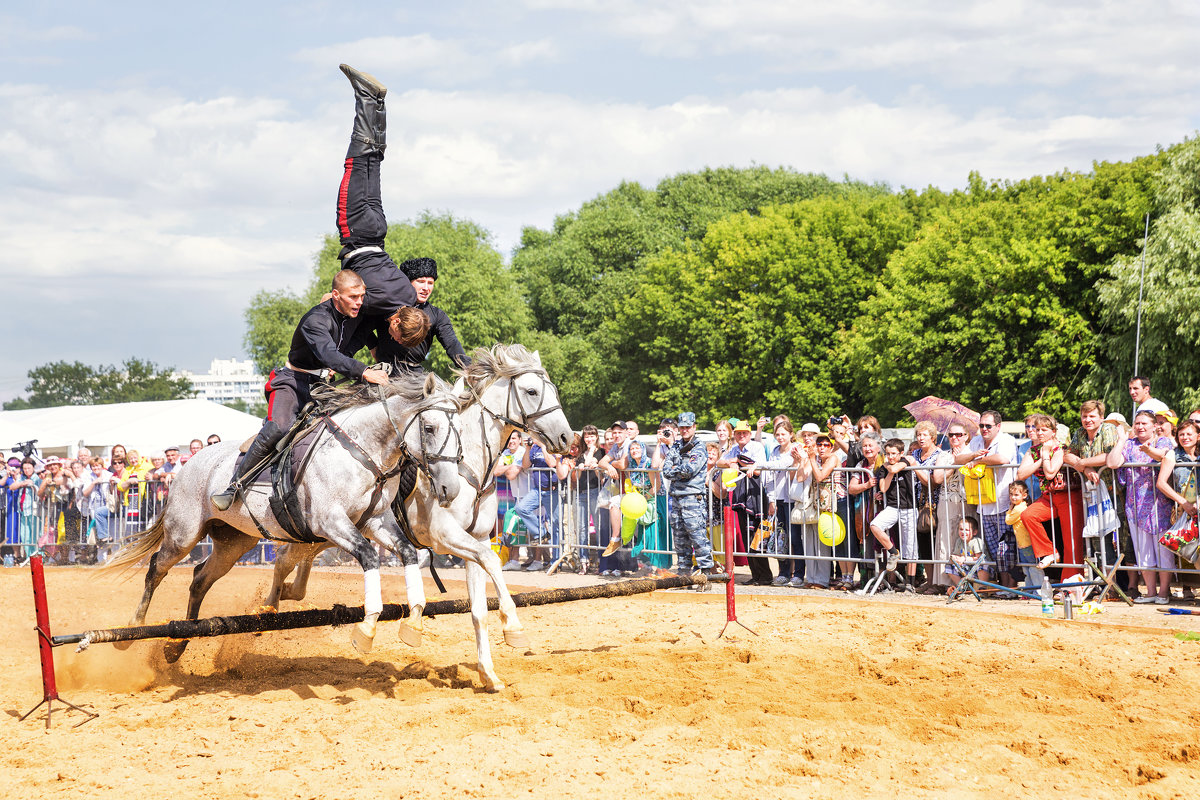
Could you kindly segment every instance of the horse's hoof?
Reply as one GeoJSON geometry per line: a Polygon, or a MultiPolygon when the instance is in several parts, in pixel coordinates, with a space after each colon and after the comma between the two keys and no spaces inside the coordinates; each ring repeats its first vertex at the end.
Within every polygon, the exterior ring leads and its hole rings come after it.
{"type": "Polygon", "coordinates": [[[504,630],[503,634],[506,644],[515,648],[526,648],[530,646],[530,641],[527,633],[523,630],[504,630]]]}
{"type": "Polygon", "coordinates": [[[505,684],[501,681],[497,679],[489,682],[488,678],[481,673],[480,676],[483,684],[484,690],[490,693],[499,693],[505,688],[505,684]]]}
{"type": "Polygon", "coordinates": [[[364,626],[364,623],[358,623],[353,626],[351,640],[352,644],[357,651],[362,654],[370,653],[373,647],[374,631],[374,625],[369,628],[364,626]]]}
{"type": "Polygon", "coordinates": [[[164,645],[164,657],[166,662],[173,664],[177,662],[189,644],[189,640],[178,640],[176,641],[167,641],[164,645]]]}
{"type": "Polygon", "coordinates": [[[421,631],[412,627],[405,622],[400,622],[398,635],[401,642],[411,647],[416,648],[420,646],[422,642],[422,635],[421,631]]]}

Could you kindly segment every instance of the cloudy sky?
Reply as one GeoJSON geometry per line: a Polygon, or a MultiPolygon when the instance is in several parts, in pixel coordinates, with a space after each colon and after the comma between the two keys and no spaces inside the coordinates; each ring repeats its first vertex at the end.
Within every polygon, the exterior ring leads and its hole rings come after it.
{"type": "Polygon", "coordinates": [[[547,227],[555,216],[627,179],[653,186],[661,177],[706,166],[766,164],[909,187],[962,187],[972,169],[989,178],[1013,179],[1145,154],[1200,129],[1200,4],[1191,0],[946,2],[698,0],[528,0],[524,2],[354,3],[307,0],[193,4],[64,2],[0,9],[0,273],[6,341],[0,349],[0,401],[24,392],[28,368],[59,359],[111,365],[131,356],[202,372],[213,358],[242,357],[243,308],[256,290],[303,287],[323,235],[333,232],[333,206],[352,115],[352,94],[337,65],[343,61],[375,74],[388,85],[389,148],[384,174],[384,204],[392,220],[409,218],[424,210],[449,211],[485,226],[507,256],[525,225],[547,227]]]}

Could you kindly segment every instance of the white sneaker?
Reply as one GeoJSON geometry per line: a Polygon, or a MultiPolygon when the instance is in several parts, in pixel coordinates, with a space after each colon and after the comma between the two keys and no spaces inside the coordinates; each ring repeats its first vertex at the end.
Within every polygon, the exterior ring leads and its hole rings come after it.
{"type": "Polygon", "coordinates": [[[511,559],[502,566],[502,571],[520,571],[522,568],[520,561],[515,559],[511,559]]]}
{"type": "Polygon", "coordinates": [[[772,586],[781,587],[786,586],[790,583],[790,579],[786,576],[781,575],[774,578],[772,582],[772,586]]]}
{"type": "MultiPolygon", "coordinates": [[[[1138,604],[1155,604],[1160,598],[1148,595],[1142,595],[1133,599],[1133,603],[1138,604]]],[[[1164,598],[1164,603],[1166,602],[1164,598]]]]}
{"type": "Polygon", "coordinates": [[[525,567],[525,571],[535,572],[536,571],[541,571],[544,567],[543,562],[539,560],[530,562],[528,566],[525,567]]]}
{"type": "Polygon", "coordinates": [[[803,578],[797,576],[790,579],[789,586],[793,588],[803,588],[806,584],[803,578]]]}
{"type": "Polygon", "coordinates": [[[887,555],[886,570],[889,572],[894,572],[898,567],[900,560],[900,555],[898,550],[888,551],[887,555]]]}
{"type": "Polygon", "coordinates": [[[1167,605],[1171,602],[1170,598],[1163,597],[1159,596],[1154,598],[1154,603],[1157,605],[1167,605]]]}
{"type": "Polygon", "coordinates": [[[1057,563],[1058,559],[1058,554],[1055,552],[1042,557],[1038,562],[1038,567],[1043,570],[1057,563]]]}

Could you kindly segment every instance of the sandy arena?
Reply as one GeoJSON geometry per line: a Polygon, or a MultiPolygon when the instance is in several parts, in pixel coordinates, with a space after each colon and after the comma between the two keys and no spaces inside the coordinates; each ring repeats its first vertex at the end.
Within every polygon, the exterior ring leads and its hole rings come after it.
{"type": "MultiPolygon", "coordinates": [[[[0,570],[3,689],[0,760],[8,797],[264,798],[517,797],[689,798],[705,795],[756,798],[805,798],[1033,796],[1193,798],[1200,794],[1200,641],[1179,641],[1171,633],[1200,627],[1200,616],[1174,617],[1108,603],[1105,614],[1075,621],[1043,621],[1033,602],[860,601],[836,594],[781,592],[739,597],[739,618],[760,635],[735,628],[718,640],[724,620],[723,595],[679,591],[520,610],[534,645],[522,652],[503,645],[494,613],[490,630],[497,672],[509,687],[498,696],[481,692],[468,616],[428,620],[425,644],[417,651],[398,642],[395,623],[381,624],[374,652],[362,658],[349,647],[349,629],[314,629],[194,641],[177,666],[162,663],[160,642],[140,642],[124,653],[102,644],[76,656],[70,646],[56,648],[60,694],[101,714],[76,730],[80,715],[56,710],[48,733],[43,712],[17,722],[41,697],[29,570],[0,570]]],[[[126,582],[95,578],[80,569],[47,569],[51,624],[56,635],[125,624],[141,591],[141,574],[126,582]]],[[[267,570],[242,566],[216,586],[205,607],[206,615],[251,612],[269,583],[267,570]]],[[[306,605],[360,604],[361,573],[328,570],[315,572],[306,605]]],[[[182,617],[190,569],[176,568],[155,597],[150,621],[182,617]]],[[[576,576],[513,576],[514,591],[595,580],[576,576]]],[[[385,602],[404,602],[401,576],[384,575],[385,602]]],[[[452,597],[463,595],[462,571],[445,572],[452,597]]]]}

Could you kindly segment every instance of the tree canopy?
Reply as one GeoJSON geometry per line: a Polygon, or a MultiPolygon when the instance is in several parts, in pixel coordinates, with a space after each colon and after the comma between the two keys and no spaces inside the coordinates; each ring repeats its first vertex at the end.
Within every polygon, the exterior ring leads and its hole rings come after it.
{"type": "Polygon", "coordinates": [[[97,405],[130,402],[158,401],[190,398],[193,394],[190,379],[174,375],[173,367],[159,368],[153,363],[136,358],[129,358],[120,365],[93,367],[78,361],[72,362],[60,361],[33,368],[27,374],[30,381],[26,388],[29,396],[4,403],[4,410],[14,410],[72,405],[97,405]]]}

